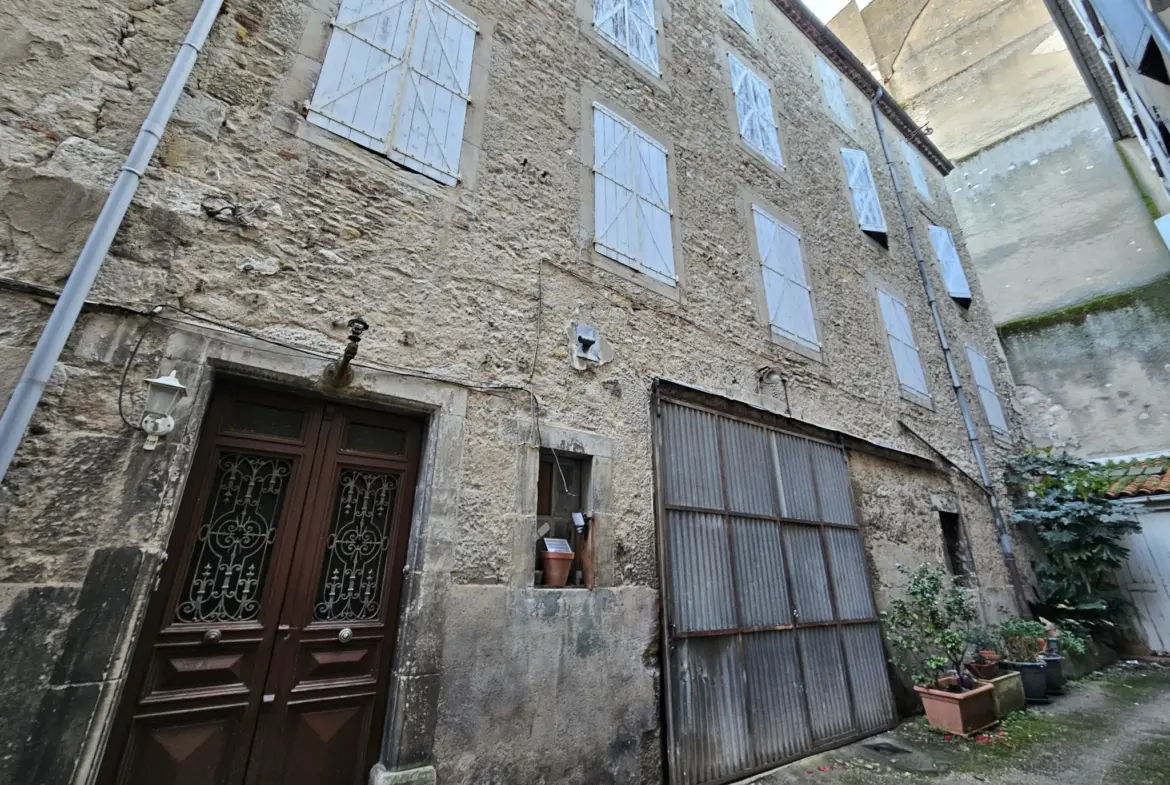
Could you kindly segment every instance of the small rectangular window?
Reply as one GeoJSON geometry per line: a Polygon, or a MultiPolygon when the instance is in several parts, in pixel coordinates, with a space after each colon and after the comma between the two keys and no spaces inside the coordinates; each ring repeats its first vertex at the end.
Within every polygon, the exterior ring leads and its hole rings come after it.
{"type": "Polygon", "coordinates": [[[931,193],[919,153],[905,140],[901,140],[902,152],[911,176],[912,181],[916,189],[925,200],[932,201],[931,193]]]}
{"type": "Polygon", "coordinates": [[[594,25],[599,34],[656,76],[660,75],[657,42],[657,32],[653,0],[594,0],[594,25]]]}
{"type": "Polygon", "coordinates": [[[853,131],[856,127],[852,112],[844,91],[842,75],[822,58],[818,57],[817,64],[826,103],[837,122],[848,129],[853,131]]]}
{"type": "Polygon", "coordinates": [[[946,228],[930,225],[929,229],[930,239],[943,276],[949,295],[965,307],[970,305],[972,297],[968,281],[966,277],[951,234],[946,228]]]}
{"type": "Polygon", "coordinates": [[[916,344],[905,304],[900,300],[884,290],[878,289],[879,305],[893,356],[898,379],[903,390],[916,395],[930,397],[918,348],[916,344]]]}
{"type": "Polygon", "coordinates": [[[939,511],[939,518],[947,564],[950,573],[962,584],[966,583],[969,578],[974,575],[974,568],[969,547],[960,517],[957,513],[939,511]]]}
{"type": "Polygon", "coordinates": [[[723,0],[723,8],[727,15],[739,25],[750,37],[755,38],[756,34],[754,23],[754,18],[751,4],[752,0],[723,0]]]}
{"type": "Polygon", "coordinates": [[[810,287],[802,257],[800,236],[756,205],[753,205],[753,214],[765,293],[771,327],[779,335],[814,350],[820,351],[810,287]]]}
{"type": "MultiPolygon", "coordinates": [[[[583,540],[578,534],[572,518],[574,512],[587,513],[585,494],[588,473],[587,462],[580,458],[563,455],[543,448],[540,452],[537,488],[537,540],[535,548],[535,569],[539,573],[544,569],[542,553],[545,538],[568,540],[574,553],[580,556],[585,550],[583,540]]],[[[569,578],[569,585],[581,585],[580,559],[575,558],[569,578]]]]}
{"type": "Polygon", "coordinates": [[[967,356],[978,391],[980,399],[990,427],[995,434],[1005,438],[1009,438],[1009,430],[986,356],[969,345],[965,347],[967,356]]]}
{"type": "Polygon", "coordinates": [[[343,0],[334,22],[321,72],[308,108],[307,121],[379,153],[404,166],[447,185],[456,185],[469,99],[472,57],[477,28],[474,22],[440,0],[402,0],[368,10],[362,0],[343,0]]]}
{"type": "Polygon", "coordinates": [[[597,252],[670,285],[677,283],[673,248],[666,148],[626,120],[594,103],[594,245],[597,252]]]}
{"type": "Polygon", "coordinates": [[[867,153],[861,150],[842,148],[841,152],[859,227],[865,232],[882,236],[878,240],[886,238],[887,227],[867,153]]]}
{"type": "Polygon", "coordinates": [[[745,143],[776,166],[784,167],[769,87],[763,80],[731,53],[728,57],[738,120],[739,132],[745,143]]]}

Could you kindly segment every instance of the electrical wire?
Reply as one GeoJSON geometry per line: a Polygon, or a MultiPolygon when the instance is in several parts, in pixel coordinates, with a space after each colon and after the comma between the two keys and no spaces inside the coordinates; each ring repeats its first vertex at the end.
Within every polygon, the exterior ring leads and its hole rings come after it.
{"type": "Polygon", "coordinates": [[[140,430],[142,426],[133,424],[126,416],[123,404],[125,385],[128,373],[154,319],[163,308],[155,305],[146,316],[146,320],[140,329],[138,337],[123,369],[118,391],[118,412],[125,425],[132,430],[140,430]]]}

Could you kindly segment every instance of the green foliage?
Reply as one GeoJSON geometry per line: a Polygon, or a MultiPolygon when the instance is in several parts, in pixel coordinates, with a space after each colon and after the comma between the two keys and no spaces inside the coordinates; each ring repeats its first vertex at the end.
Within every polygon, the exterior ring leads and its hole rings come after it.
{"type": "Polygon", "coordinates": [[[951,582],[946,572],[939,566],[923,565],[912,571],[899,564],[898,570],[908,578],[906,597],[893,600],[888,611],[882,614],[888,638],[897,655],[892,661],[905,669],[917,685],[938,687],[939,676],[950,669],[961,675],[968,647],[968,632],[977,615],[968,590],[951,582]]]}
{"type": "Polygon", "coordinates": [[[976,652],[983,651],[990,651],[999,652],[1002,644],[1000,637],[996,632],[985,627],[975,627],[970,630],[968,637],[968,641],[976,652]]]}
{"type": "Polygon", "coordinates": [[[1043,623],[1037,621],[1017,618],[1008,618],[1001,623],[999,630],[1003,639],[1005,652],[1011,661],[1022,662],[1032,662],[1044,648],[1044,644],[1036,639],[1045,639],[1047,628],[1043,623]]]}
{"type": "Polygon", "coordinates": [[[1031,525],[1044,547],[1045,560],[1035,565],[1041,602],[1038,611],[1062,627],[1079,624],[1092,628],[1112,626],[1112,619],[1123,612],[1126,604],[1115,575],[1129,553],[1124,544],[1125,536],[1138,529],[1137,524],[1118,512],[1106,495],[1111,481],[1100,466],[1046,448],[1018,453],[1008,459],[1005,478],[1013,493],[1016,508],[1012,516],[1013,523],[1031,525]]]}
{"type": "Polygon", "coordinates": [[[1076,633],[1066,629],[1059,629],[1059,639],[1062,653],[1078,655],[1085,655],[1087,647],[1087,639],[1076,633]]]}

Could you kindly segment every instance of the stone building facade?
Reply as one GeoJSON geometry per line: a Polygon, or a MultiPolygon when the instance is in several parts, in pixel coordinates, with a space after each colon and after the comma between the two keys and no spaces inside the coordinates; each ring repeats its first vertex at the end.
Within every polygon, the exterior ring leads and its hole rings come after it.
{"type": "MultiPolygon", "coordinates": [[[[1170,210],[1170,200],[1149,156],[1159,143],[1156,123],[1137,119],[1134,103],[1116,88],[1114,69],[1100,52],[1102,36],[1088,27],[1087,0],[874,0],[868,3],[850,2],[829,25],[877,74],[917,121],[932,128],[931,139],[957,164],[949,185],[966,243],[992,309],[1017,386],[1021,413],[1032,440],[1094,458],[1163,450],[1170,441],[1170,412],[1165,408],[1167,353],[1158,337],[1164,334],[1170,253],[1154,221],[1170,210]]],[[[1116,14],[1131,1],[1103,3],[1116,14]]]]}
{"type": "MultiPolygon", "coordinates": [[[[859,64],[798,2],[687,0],[624,3],[431,0],[339,5],[335,0],[245,0],[226,4],[0,490],[1,781],[28,783],[281,781],[361,781],[373,765],[374,782],[508,783],[697,782],[719,779],[680,769],[678,683],[680,568],[668,597],[661,564],[671,553],[670,495],[702,487],[702,448],[661,434],[664,406],[718,414],[723,434],[743,424],[807,437],[849,462],[836,498],[846,541],[865,543],[845,587],[880,608],[900,585],[896,565],[946,561],[976,587],[985,617],[1016,609],[1011,577],[971,443],[981,444],[992,477],[1018,431],[1007,370],[983,294],[971,270],[943,178],[950,165],[887,96],[859,64]],[[357,576],[392,603],[368,618],[361,609],[330,616],[339,595],[318,559],[335,557],[332,537],[306,558],[287,527],[339,524],[356,482],[391,479],[393,525],[382,512],[381,562],[357,576]],[[199,582],[218,515],[241,492],[228,463],[248,459],[276,467],[247,488],[251,504],[278,556],[233,564],[259,571],[248,596],[199,582]],[[572,492],[589,521],[594,588],[546,588],[533,567],[548,487],[572,492]],[[150,452],[138,428],[147,378],[173,372],[187,388],[172,433],[150,452]],[[351,85],[374,85],[383,97],[431,90],[422,126],[341,106],[351,85]],[[357,314],[369,322],[346,387],[323,381],[357,314]],[[969,434],[932,316],[929,290],[971,409],[969,434]],[[359,81],[326,51],[373,37],[359,81]],[[922,278],[874,118],[879,116],[924,264],[922,278]],[[318,676],[340,708],[295,718],[318,676]],[[312,600],[313,624],[289,625],[276,611],[312,600]],[[699,480],[662,491],[693,457],[699,480]],[[159,717],[172,710],[195,718],[172,727],[159,717]]],[[[51,4],[21,0],[0,11],[0,387],[10,392],[199,3],[191,0],[51,4]]],[[[818,730],[806,745],[725,763],[734,774],[784,759],[834,737],[818,730]]],[[[886,672],[880,645],[861,664],[883,699],[886,672]]],[[[853,697],[844,736],[876,730],[888,716],[861,719],[853,697]]],[[[820,519],[827,520],[829,462],[817,469],[820,519]]]]}

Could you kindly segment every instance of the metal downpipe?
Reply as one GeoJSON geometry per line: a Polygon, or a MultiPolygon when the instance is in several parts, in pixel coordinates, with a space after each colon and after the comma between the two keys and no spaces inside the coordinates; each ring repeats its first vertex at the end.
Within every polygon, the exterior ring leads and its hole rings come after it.
{"type": "Polygon", "coordinates": [[[971,448],[978,468],[980,481],[988,496],[1001,551],[1020,613],[1029,613],[1029,606],[1023,588],[1010,537],[1002,513],[998,495],[992,482],[964,389],[956,367],[922,252],[916,237],[911,213],[897,172],[893,162],[887,138],[883,129],[878,103],[885,93],[880,86],[870,104],[886,164],[894,185],[895,192],[939,340],[946,362],[953,390],[963,418],[971,448]]]}
{"type": "Polygon", "coordinates": [[[93,227],[0,420],[0,482],[4,478],[83,306],[112,242],[124,219],[143,174],[149,163],[193,69],[198,55],[222,6],[223,0],[203,0],[198,11],[93,227]]]}

